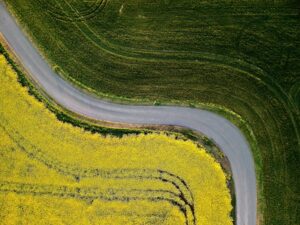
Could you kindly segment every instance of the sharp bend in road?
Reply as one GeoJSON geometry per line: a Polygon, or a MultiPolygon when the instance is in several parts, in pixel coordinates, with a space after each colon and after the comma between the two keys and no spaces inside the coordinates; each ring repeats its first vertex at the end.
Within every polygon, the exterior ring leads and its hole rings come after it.
{"type": "Polygon", "coordinates": [[[48,65],[26,37],[16,23],[14,19],[8,12],[3,3],[0,3],[0,31],[7,41],[11,49],[13,50],[32,77],[48,95],[58,103],[67,109],[84,116],[98,120],[127,123],[140,124],[152,124],[175,125],[186,127],[204,134],[208,137],[213,139],[229,159],[233,174],[236,196],[236,219],[237,225],[256,225],[256,203],[257,199],[256,192],[256,182],[254,164],[249,146],[245,138],[236,126],[224,118],[209,111],[184,107],[160,106],[144,106],[122,105],[104,101],[81,91],[53,72],[49,65],[48,65]]]}

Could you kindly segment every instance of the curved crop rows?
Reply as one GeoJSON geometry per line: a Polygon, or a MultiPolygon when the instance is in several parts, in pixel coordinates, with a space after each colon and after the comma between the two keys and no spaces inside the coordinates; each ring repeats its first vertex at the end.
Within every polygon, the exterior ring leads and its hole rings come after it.
{"type": "Polygon", "coordinates": [[[68,187],[59,187],[47,186],[46,188],[28,184],[0,183],[0,191],[5,192],[14,192],[24,194],[28,193],[31,194],[50,195],[64,197],[69,197],[93,200],[98,198],[110,201],[114,200],[119,201],[147,200],[152,201],[167,201],[178,207],[185,217],[187,225],[196,224],[195,210],[193,194],[187,184],[182,178],[163,170],[143,169],[119,169],[115,170],[96,168],[91,169],[85,168],[79,168],[66,165],[48,156],[40,149],[29,142],[5,121],[5,116],[0,113],[0,126],[3,130],[18,146],[22,150],[32,159],[36,160],[46,165],[49,169],[53,169],[58,172],[66,176],[72,176],[78,182],[82,179],[91,177],[96,178],[122,180],[133,179],[137,182],[140,182],[144,180],[158,180],[161,182],[167,183],[174,187],[178,193],[165,190],[122,190],[106,190],[108,194],[94,193],[97,192],[97,188],[92,188],[95,190],[84,189],[83,191],[79,188],[75,188],[76,191],[72,190],[68,190],[68,187]]]}
{"type": "Polygon", "coordinates": [[[48,6],[46,12],[57,19],[63,21],[67,21],[72,22],[81,21],[93,18],[93,17],[97,16],[97,13],[101,11],[105,6],[107,4],[107,0],[95,0],[92,5],[90,5],[87,9],[78,11],[78,9],[73,8],[71,4],[67,1],[62,2],[69,7],[70,7],[70,11],[69,12],[63,11],[63,7],[60,3],[55,1],[51,3],[52,2],[47,2],[48,6]],[[50,4],[54,4],[58,7],[52,7],[54,6],[50,4]]]}
{"type": "Polygon", "coordinates": [[[77,199],[91,202],[97,199],[108,201],[119,201],[123,202],[134,201],[140,201],[142,200],[158,202],[160,201],[164,201],[168,202],[178,208],[183,213],[186,220],[185,225],[196,224],[193,216],[187,211],[189,210],[179,196],[171,192],[160,190],[123,190],[125,189],[117,190],[111,189],[102,191],[97,188],[93,187],[87,188],[79,188],[77,187],[71,188],[67,186],[41,185],[35,185],[23,183],[0,182],[0,192],[4,192],[6,193],[13,192],[19,194],[31,194],[35,196],[41,195],[50,196],[54,196],[62,198],[75,198],[77,199]]]}

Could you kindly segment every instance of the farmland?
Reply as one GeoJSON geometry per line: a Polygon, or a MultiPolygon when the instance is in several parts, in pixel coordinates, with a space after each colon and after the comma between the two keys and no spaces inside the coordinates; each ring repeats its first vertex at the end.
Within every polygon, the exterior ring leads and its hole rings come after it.
{"type": "Polygon", "coordinates": [[[173,137],[160,133],[156,133],[124,136],[120,138],[87,132],[82,129],[60,121],[45,106],[34,97],[28,94],[28,89],[21,86],[13,69],[7,63],[5,57],[0,55],[0,80],[2,87],[0,91],[0,147],[1,151],[0,164],[0,212],[1,224],[16,224],[20,222],[34,224],[171,224],[194,224],[198,221],[205,225],[218,224],[232,224],[230,213],[232,208],[229,191],[226,182],[226,177],[220,165],[202,148],[190,141],[177,140],[173,137]]]}
{"type": "Polygon", "coordinates": [[[299,86],[300,56],[299,39],[300,33],[298,1],[276,1],[276,3],[264,1],[213,1],[209,2],[195,1],[120,1],[116,0],[106,1],[85,1],[5,0],[27,32],[56,71],[79,85],[99,94],[121,99],[128,98],[141,101],[164,103],[182,103],[196,105],[201,103],[214,105],[236,113],[241,118],[231,118],[245,133],[251,142],[257,166],[260,200],[260,224],[295,224],[300,220],[297,205],[299,198],[299,99],[299,86]]]}

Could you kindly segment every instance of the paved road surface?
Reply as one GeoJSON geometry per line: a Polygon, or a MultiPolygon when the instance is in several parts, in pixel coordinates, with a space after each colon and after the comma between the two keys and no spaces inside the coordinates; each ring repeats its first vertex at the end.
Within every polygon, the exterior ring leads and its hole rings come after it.
{"type": "Polygon", "coordinates": [[[13,17],[8,13],[4,5],[0,2],[0,31],[6,39],[32,77],[37,81],[41,88],[58,103],[69,110],[94,119],[116,122],[143,124],[158,124],[177,125],[193,129],[200,132],[213,139],[221,149],[227,156],[231,164],[235,185],[237,205],[237,225],[256,225],[256,203],[257,199],[256,192],[256,180],[253,160],[248,143],[237,127],[227,120],[220,116],[208,111],[183,107],[155,106],[138,106],[122,105],[104,101],[84,93],[79,90],[53,72],[37,51],[24,35],[15,22],[13,17]]]}

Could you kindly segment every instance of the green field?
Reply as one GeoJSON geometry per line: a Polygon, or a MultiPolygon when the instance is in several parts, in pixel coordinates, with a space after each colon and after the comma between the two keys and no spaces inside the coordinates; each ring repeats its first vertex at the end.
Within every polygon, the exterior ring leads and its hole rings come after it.
{"type": "MultiPolygon", "coordinates": [[[[251,141],[257,166],[261,224],[296,224],[300,219],[299,206],[299,133],[300,79],[300,8],[296,1],[279,1],[275,3],[261,0],[253,1],[236,1],[156,0],[96,0],[92,1],[68,0],[5,0],[26,30],[56,71],[80,85],[96,92],[116,97],[156,102],[182,102],[187,104],[210,103],[235,112],[248,124],[252,131],[242,128],[247,134],[254,132],[251,141]]],[[[239,124],[238,119],[232,119],[239,124]]]]}

